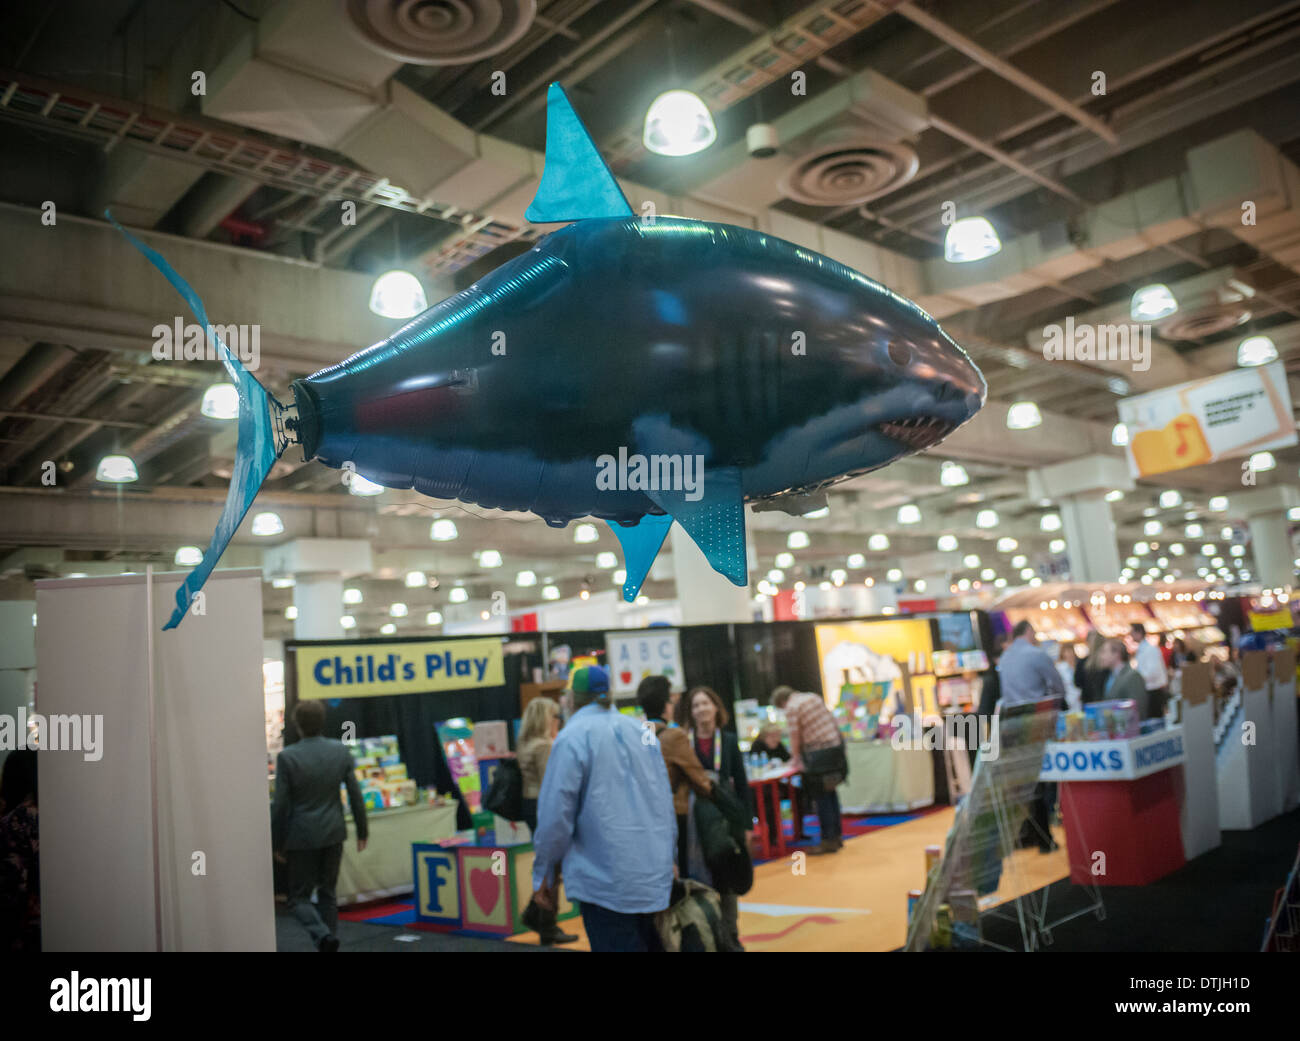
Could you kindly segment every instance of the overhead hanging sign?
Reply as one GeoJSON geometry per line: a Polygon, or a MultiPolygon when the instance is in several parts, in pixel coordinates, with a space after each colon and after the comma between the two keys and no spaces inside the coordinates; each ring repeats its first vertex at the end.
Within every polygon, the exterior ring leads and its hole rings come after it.
{"type": "Polygon", "coordinates": [[[333,645],[297,646],[296,651],[297,695],[299,699],[350,698],[460,690],[500,686],[504,684],[502,645],[498,637],[473,640],[431,641],[373,644],[346,643],[333,645]]]}
{"type": "Polygon", "coordinates": [[[1126,399],[1118,404],[1120,420],[1127,426],[1129,438],[1127,453],[1131,473],[1139,478],[1298,443],[1283,363],[1279,361],[1265,366],[1244,368],[1126,399]]]}
{"type": "Polygon", "coordinates": [[[652,675],[662,675],[668,678],[672,690],[680,692],[685,689],[680,647],[679,633],[676,629],[658,628],[644,631],[620,632],[607,632],[605,638],[612,693],[616,696],[634,695],[642,679],[652,675]]]}

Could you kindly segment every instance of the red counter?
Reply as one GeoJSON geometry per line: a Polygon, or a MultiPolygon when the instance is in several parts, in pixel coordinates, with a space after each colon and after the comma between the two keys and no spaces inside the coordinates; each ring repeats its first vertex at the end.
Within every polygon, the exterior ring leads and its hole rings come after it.
{"type": "Polygon", "coordinates": [[[1066,833],[1072,881],[1076,884],[1113,885],[1146,885],[1184,865],[1185,860],[1180,828],[1180,810],[1174,772],[1184,769],[1180,764],[1135,780],[1077,781],[1059,783],[1060,800],[1066,833]]]}

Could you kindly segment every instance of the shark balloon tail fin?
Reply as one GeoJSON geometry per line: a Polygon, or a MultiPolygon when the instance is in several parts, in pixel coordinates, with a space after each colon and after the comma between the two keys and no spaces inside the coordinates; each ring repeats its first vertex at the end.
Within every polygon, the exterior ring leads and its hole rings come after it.
{"type": "Polygon", "coordinates": [[[711,567],[735,586],[745,586],[748,582],[748,572],[744,504],[740,471],[733,467],[704,470],[699,497],[692,498],[679,489],[648,491],[647,495],[680,525],[704,555],[711,567]]]}
{"type": "Polygon", "coordinates": [[[672,516],[647,514],[634,526],[626,527],[616,523],[610,525],[618,539],[623,550],[626,576],[622,591],[624,600],[630,603],[635,600],[665,539],[673,521],[672,516]]]}
{"type": "Polygon", "coordinates": [[[244,518],[274,463],[290,442],[283,432],[282,419],[285,407],[266,391],[215,332],[209,321],[202,299],[161,255],[130,233],[106,210],[105,215],[112,224],[172,285],[186,302],[197,321],[207,334],[238,393],[238,447],[227,498],[207,550],[176,592],[176,606],[164,630],[175,628],[180,624],[244,518]]]}

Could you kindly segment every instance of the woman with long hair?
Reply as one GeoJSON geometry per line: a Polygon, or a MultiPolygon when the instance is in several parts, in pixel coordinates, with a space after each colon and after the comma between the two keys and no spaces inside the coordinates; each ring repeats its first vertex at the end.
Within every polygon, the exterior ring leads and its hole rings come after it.
{"type": "MultiPolygon", "coordinates": [[[[553,743],[559,731],[559,707],[550,697],[540,696],[531,700],[524,710],[518,735],[516,756],[523,782],[522,798],[523,820],[534,834],[537,827],[537,807],[543,778],[553,743]]],[[[534,902],[524,911],[523,920],[538,932],[542,944],[547,945],[573,942],[579,937],[561,931],[557,924],[555,911],[545,909],[534,902]]]]}
{"type": "Polygon", "coordinates": [[[1086,638],[1088,653],[1086,657],[1077,661],[1075,668],[1075,684],[1081,693],[1081,703],[1086,704],[1105,700],[1105,687],[1109,672],[1102,664],[1100,650],[1105,638],[1097,629],[1090,629],[1086,638]]]}
{"type": "MultiPolygon", "coordinates": [[[[701,766],[715,783],[730,789],[747,811],[751,826],[744,831],[744,851],[747,856],[752,839],[753,801],[737,737],[734,732],[722,729],[729,723],[729,714],[720,696],[709,687],[699,686],[690,690],[678,708],[691,747],[701,766]]],[[[740,948],[738,921],[738,894],[729,890],[722,880],[711,877],[698,852],[697,838],[693,832],[688,836],[682,873],[711,885],[718,891],[726,926],[736,946],[740,948]]]]}

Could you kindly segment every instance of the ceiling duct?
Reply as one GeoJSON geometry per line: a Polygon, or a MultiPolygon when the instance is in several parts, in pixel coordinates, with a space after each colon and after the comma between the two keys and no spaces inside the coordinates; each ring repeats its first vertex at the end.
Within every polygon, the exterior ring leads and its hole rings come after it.
{"type": "Polygon", "coordinates": [[[846,137],[837,135],[835,139],[814,148],[797,158],[781,179],[779,189],[786,198],[809,206],[830,207],[860,205],[896,189],[911,180],[917,172],[919,161],[915,151],[906,143],[846,137]]]}
{"type": "Polygon", "coordinates": [[[1292,270],[1300,273],[1300,168],[1254,130],[1244,129],[1191,149],[1188,153],[1189,191],[1197,205],[1197,212],[1205,224],[1225,229],[1292,270]]]}
{"type": "Polygon", "coordinates": [[[700,198],[758,213],[784,198],[812,206],[833,207],[861,204],[904,184],[918,172],[918,157],[906,140],[917,136],[929,125],[926,100],[871,70],[864,70],[782,115],[771,124],[779,143],[777,155],[762,159],[747,154],[748,147],[743,140],[710,156],[704,168],[706,180],[691,191],[700,198]]]}
{"type": "Polygon", "coordinates": [[[519,40],[531,26],[536,15],[536,0],[347,0],[346,10],[350,24],[364,42],[379,53],[406,63],[432,66],[469,64],[501,52],[519,40]]]}
{"type": "Polygon", "coordinates": [[[1244,304],[1231,302],[1216,302],[1208,305],[1197,307],[1180,307],[1179,311],[1157,325],[1157,332],[1162,339],[1173,341],[1187,341],[1204,339],[1223,334],[1249,321],[1253,314],[1244,304]]]}
{"type": "MultiPolygon", "coordinates": [[[[953,264],[937,257],[923,264],[928,291],[915,298],[918,304],[938,319],[1069,279],[1081,272],[1136,255],[1203,231],[1207,226],[1223,228],[1294,271],[1300,271],[1300,170],[1266,140],[1248,128],[1189,149],[1184,171],[1092,206],[1079,217],[1082,234],[1049,236],[1050,228],[1004,241],[1001,253],[971,264],[953,264]]],[[[1158,330],[1165,339],[1196,339],[1234,328],[1252,308],[1248,299],[1218,275],[1189,299],[1176,293],[1182,311],[1158,330]]]]}

